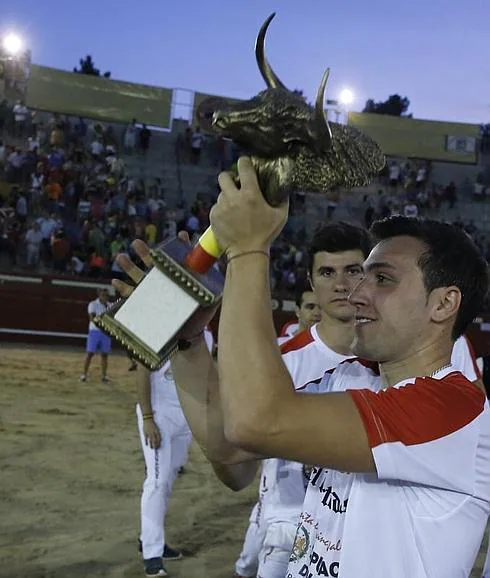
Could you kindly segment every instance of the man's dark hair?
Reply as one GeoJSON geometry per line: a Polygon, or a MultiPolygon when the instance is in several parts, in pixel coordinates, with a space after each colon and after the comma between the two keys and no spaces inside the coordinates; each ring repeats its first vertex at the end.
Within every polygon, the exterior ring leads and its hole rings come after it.
{"type": "Polygon", "coordinates": [[[418,265],[422,272],[424,284],[428,294],[435,289],[440,287],[457,286],[461,293],[461,302],[452,332],[452,336],[454,340],[464,333],[468,326],[482,309],[489,287],[488,265],[478,248],[467,234],[456,226],[432,220],[395,216],[372,223],[371,232],[376,242],[399,236],[409,236],[417,239],[426,245],[427,249],[419,258],[418,265]]]}
{"type": "Polygon", "coordinates": [[[295,293],[295,302],[298,308],[300,308],[302,304],[302,302],[303,296],[305,292],[312,292],[313,290],[309,282],[305,282],[300,285],[300,286],[296,288],[295,293]]]}
{"type": "Polygon", "coordinates": [[[360,250],[366,259],[372,247],[372,242],[369,234],[367,230],[343,221],[329,223],[316,231],[308,248],[308,272],[311,277],[312,273],[313,263],[316,254],[323,251],[331,253],[337,253],[352,250],[360,250]]]}

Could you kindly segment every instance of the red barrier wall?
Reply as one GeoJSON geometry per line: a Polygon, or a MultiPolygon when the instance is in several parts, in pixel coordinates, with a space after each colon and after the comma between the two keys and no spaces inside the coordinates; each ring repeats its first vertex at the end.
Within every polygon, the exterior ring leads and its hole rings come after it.
{"type": "MultiPolygon", "coordinates": [[[[65,277],[7,274],[0,274],[0,341],[74,345],[83,345],[88,328],[87,306],[89,301],[96,299],[96,287],[110,287],[107,283],[86,279],[71,280],[65,277]]],[[[468,331],[468,335],[478,356],[490,356],[490,314],[485,314],[475,320],[468,331]]],[[[294,301],[275,299],[273,303],[274,311],[274,321],[277,331],[285,323],[294,317],[294,301]]],[[[216,331],[216,321],[212,328],[216,331]]]]}

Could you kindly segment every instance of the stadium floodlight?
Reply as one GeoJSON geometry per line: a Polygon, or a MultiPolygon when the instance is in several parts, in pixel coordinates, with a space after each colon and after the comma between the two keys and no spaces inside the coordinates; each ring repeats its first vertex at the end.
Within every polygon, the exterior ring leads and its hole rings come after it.
{"type": "Polygon", "coordinates": [[[351,105],[354,99],[354,95],[352,91],[346,88],[341,91],[339,98],[340,105],[347,106],[351,105]]]}
{"type": "Polygon", "coordinates": [[[6,53],[10,56],[17,56],[21,51],[23,47],[23,42],[21,37],[17,34],[13,33],[8,33],[3,39],[3,47],[6,53]]]}

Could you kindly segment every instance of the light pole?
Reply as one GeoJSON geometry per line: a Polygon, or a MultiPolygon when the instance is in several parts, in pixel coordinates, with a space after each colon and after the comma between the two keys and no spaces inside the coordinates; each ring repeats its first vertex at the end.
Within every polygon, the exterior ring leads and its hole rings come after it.
{"type": "Polygon", "coordinates": [[[340,93],[338,99],[333,99],[327,100],[327,110],[335,115],[335,122],[340,123],[343,121],[344,124],[348,124],[348,115],[350,106],[354,100],[354,96],[353,92],[349,89],[345,88],[340,93]]]}
{"type": "Polygon", "coordinates": [[[31,57],[30,51],[26,47],[25,42],[21,35],[11,32],[4,35],[0,40],[0,99],[5,99],[10,102],[26,99],[27,87],[31,57]]]}
{"type": "Polygon", "coordinates": [[[341,92],[339,96],[339,102],[341,106],[341,112],[343,112],[345,116],[345,124],[348,124],[348,120],[349,110],[354,100],[354,95],[352,91],[348,88],[344,88],[341,92]]]}
{"type": "Polygon", "coordinates": [[[3,37],[2,45],[7,58],[14,58],[20,54],[23,48],[24,44],[22,38],[18,34],[14,33],[9,33],[3,37]]]}

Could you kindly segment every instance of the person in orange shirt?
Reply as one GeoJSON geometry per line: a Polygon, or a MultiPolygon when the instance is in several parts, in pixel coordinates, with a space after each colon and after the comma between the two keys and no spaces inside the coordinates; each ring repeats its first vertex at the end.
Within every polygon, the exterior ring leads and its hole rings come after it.
{"type": "Polygon", "coordinates": [[[58,182],[54,181],[49,181],[44,190],[48,199],[55,202],[59,201],[62,193],[61,186],[58,182]]]}
{"type": "Polygon", "coordinates": [[[70,255],[71,248],[69,240],[67,239],[66,234],[62,229],[54,233],[51,238],[51,249],[53,257],[53,268],[55,272],[65,272],[70,255]]]}
{"type": "Polygon", "coordinates": [[[88,275],[92,277],[100,277],[104,270],[106,263],[104,258],[95,252],[93,252],[90,256],[88,260],[88,275]]]}
{"type": "Polygon", "coordinates": [[[45,187],[45,195],[48,206],[48,210],[53,213],[56,203],[60,200],[62,193],[62,188],[60,184],[56,181],[51,178],[48,183],[45,187]]]}

